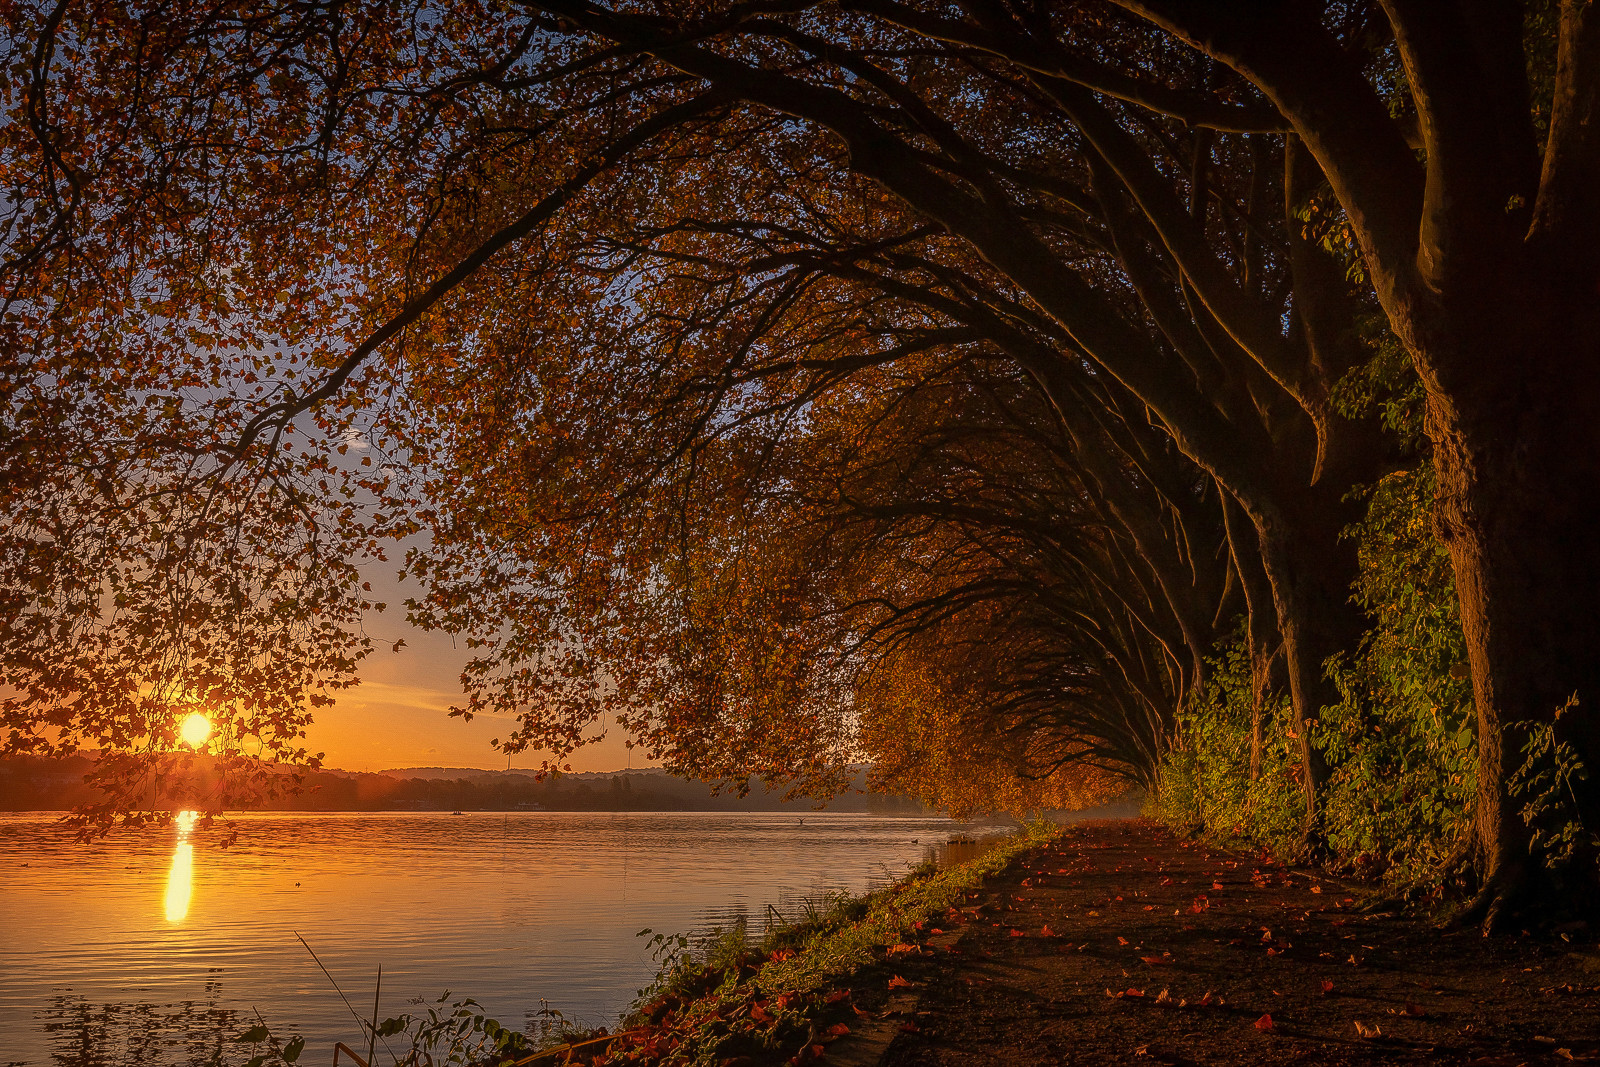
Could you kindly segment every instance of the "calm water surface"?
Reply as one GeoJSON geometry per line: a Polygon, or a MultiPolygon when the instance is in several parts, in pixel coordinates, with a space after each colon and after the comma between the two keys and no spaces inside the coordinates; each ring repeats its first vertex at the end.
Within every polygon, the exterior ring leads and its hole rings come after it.
{"type": "Polygon", "coordinates": [[[449,991],[474,997],[509,1027],[536,1027],[542,1004],[593,1025],[611,1025],[656,970],[640,928],[695,934],[745,919],[759,932],[771,904],[781,912],[828,890],[860,891],[897,877],[963,826],[946,820],[846,814],[530,813],[257,814],[229,819],[239,839],[224,850],[220,830],[128,832],[91,845],[78,844],[48,815],[0,815],[0,1064],[170,1064],[246,1058],[226,1040],[255,1022],[256,1010],[278,1032],[307,1037],[306,1064],[328,1064],[334,1040],[353,1041],[359,1028],[295,934],[303,936],[364,1015],[371,1012],[375,970],[383,965],[382,1018],[449,991]]]}

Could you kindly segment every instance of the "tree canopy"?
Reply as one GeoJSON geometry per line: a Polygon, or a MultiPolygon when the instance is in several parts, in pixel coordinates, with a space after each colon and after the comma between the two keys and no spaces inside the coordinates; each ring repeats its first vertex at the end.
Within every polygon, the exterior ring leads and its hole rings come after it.
{"type": "Polygon", "coordinates": [[[734,781],[752,772],[825,791],[868,746],[889,766],[947,768],[926,794],[958,806],[1075,769],[1168,792],[1229,721],[1241,734],[1252,805],[1273,777],[1284,822],[1313,854],[1343,849],[1353,735],[1400,731],[1356,678],[1411,670],[1436,733],[1459,736],[1461,676],[1471,679],[1474,767],[1436,765],[1460,819],[1433,824],[1473,856],[1486,918],[1539,892],[1594,847],[1543,825],[1595,825],[1595,789],[1573,774],[1538,794],[1532,752],[1594,753],[1600,561],[1588,533],[1600,477],[1590,404],[1600,323],[1599,29],[1588,4],[847,3],[506,3],[127,6],[6,4],[5,253],[5,521],[0,557],[8,748],[169,749],[176,706],[230,708],[231,736],[276,759],[298,759],[304,717],[367,653],[358,562],[411,535],[412,619],[469,637],[463,711],[517,714],[507,746],[571,751],[606,708],[676,769],[734,781]],[[1452,562],[1428,571],[1429,630],[1465,661],[1409,660],[1382,638],[1395,567],[1423,566],[1430,545],[1452,562]],[[1439,537],[1390,543],[1373,509],[1426,463],[1439,537]]]}

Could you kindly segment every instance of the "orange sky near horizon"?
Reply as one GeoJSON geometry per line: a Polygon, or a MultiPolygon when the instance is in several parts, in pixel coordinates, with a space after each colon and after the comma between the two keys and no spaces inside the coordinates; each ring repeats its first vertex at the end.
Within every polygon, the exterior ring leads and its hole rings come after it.
{"type": "MultiPolygon", "coordinates": [[[[448,715],[449,706],[462,700],[459,675],[470,653],[448,634],[418,630],[407,622],[402,604],[408,595],[416,595],[416,586],[399,583],[396,563],[369,562],[360,567],[377,600],[389,604],[387,611],[367,616],[364,625],[376,648],[358,667],[361,686],[338,693],[336,705],[316,710],[307,733],[307,748],[325,753],[325,766],[357,772],[435,766],[504,770],[508,757],[491,746],[491,739],[508,735],[515,728],[512,719],[482,714],[469,723],[448,715]],[[403,638],[406,646],[395,652],[391,646],[403,638]]],[[[623,732],[610,721],[605,739],[576,751],[567,761],[575,773],[656,766],[658,762],[646,760],[642,749],[627,749],[623,732]]],[[[547,754],[528,750],[511,758],[511,768],[536,768],[547,754]]]]}
{"type": "MultiPolygon", "coordinates": [[[[508,757],[491,745],[491,739],[508,735],[515,725],[507,716],[478,715],[470,723],[448,716],[448,708],[462,699],[457,675],[467,656],[453,647],[449,635],[420,633],[398,620],[408,646],[395,653],[386,644],[361,664],[362,685],[340,693],[334,706],[317,710],[306,741],[310,750],[325,752],[325,766],[352,771],[376,771],[407,767],[437,766],[504,770],[508,757]]],[[[645,759],[642,749],[627,749],[622,731],[610,724],[606,738],[577,752],[567,761],[574,771],[606,771],[657,765],[645,759]]],[[[529,751],[511,757],[510,767],[535,768],[543,761],[546,753],[529,751]]]]}
{"type": "MultiPolygon", "coordinates": [[[[368,614],[362,623],[375,649],[356,669],[362,685],[337,693],[335,705],[314,711],[306,742],[310,752],[325,752],[324,766],[356,772],[435,766],[504,770],[508,757],[493,747],[490,740],[510,734],[516,725],[506,716],[479,715],[471,723],[447,715],[450,705],[462,702],[459,673],[471,656],[450,634],[423,631],[407,623],[403,602],[420,591],[416,585],[399,581],[399,561],[408,548],[426,548],[426,534],[405,539],[388,547],[389,562],[367,560],[358,565],[364,579],[372,585],[371,598],[389,605],[385,612],[368,614]],[[391,647],[403,638],[406,646],[395,652],[391,647]]],[[[623,732],[610,722],[605,738],[574,753],[566,762],[576,772],[639,768],[659,765],[644,758],[643,749],[627,749],[623,732]]],[[[358,434],[346,439],[350,453],[327,457],[337,464],[353,468],[369,447],[358,434]]],[[[528,751],[511,757],[511,768],[537,768],[548,753],[528,751]]]]}

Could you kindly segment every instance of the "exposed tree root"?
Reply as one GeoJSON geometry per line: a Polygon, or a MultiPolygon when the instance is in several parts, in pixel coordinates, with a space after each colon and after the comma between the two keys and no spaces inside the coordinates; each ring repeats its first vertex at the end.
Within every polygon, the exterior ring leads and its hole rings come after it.
{"type": "Polygon", "coordinates": [[[1448,919],[1444,926],[1453,929],[1462,929],[1476,925],[1486,937],[1505,932],[1512,924],[1512,920],[1521,918],[1524,911],[1533,900],[1532,881],[1525,863],[1504,864],[1488,878],[1472,900],[1448,919]]]}

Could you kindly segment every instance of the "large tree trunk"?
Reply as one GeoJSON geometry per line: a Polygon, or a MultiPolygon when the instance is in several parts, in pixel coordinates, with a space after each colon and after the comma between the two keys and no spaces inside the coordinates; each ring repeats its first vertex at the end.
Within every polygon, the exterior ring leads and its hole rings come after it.
{"type": "Polygon", "coordinates": [[[1322,818],[1322,795],[1330,767],[1312,741],[1311,732],[1323,708],[1339,701],[1338,689],[1325,675],[1324,664],[1331,657],[1354,649],[1365,624],[1350,595],[1357,568],[1355,545],[1339,535],[1350,520],[1350,504],[1314,489],[1297,497],[1291,510],[1249,508],[1259,540],[1263,566],[1270,581],[1301,758],[1300,783],[1306,807],[1303,841],[1311,859],[1325,853],[1326,836],[1322,818]]]}
{"type": "Polygon", "coordinates": [[[1256,529],[1240,506],[1223,488],[1220,493],[1229,548],[1245,599],[1247,632],[1251,666],[1251,737],[1249,776],[1252,782],[1259,780],[1265,735],[1265,709],[1287,686],[1283,668],[1283,643],[1278,627],[1270,580],[1264,568],[1256,529]]]}
{"type": "MultiPolygon", "coordinates": [[[[1440,527],[1451,552],[1478,713],[1479,773],[1477,831],[1484,891],[1468,916],[1487,925],[1558,889],[1568,898],[1576,887],[1553,884],[1545,855],[1531,855],[1532,831],[1521,814],[1527,798],[1509,796],[1508,783],[1524,760],[1523,747],[1536,724],[1555,724],[1555,735],[1588,767],[1587,781],[1570,781],[1570,814],[1581,818],[1590,835],[1600,831],[1600,583],[1600,313],[1593,294],[1581,295],[1589,313],[1573,314],[1571,301],[1551,298],[1561,281],[1539,286],[1526,271],[1519,287],[1513,280],[1491,300],[1489,294],[1445,317],[1452,329],[1420,338],[1418,361],[1429,388],[1429,419],[1438,479],[1440,527]],[[1470,368],[1467,375],[1440,368],[1470,368]]],[[[1596,873],[1590,865],[1583,888],[1593,892],[1596,873]]]]}

